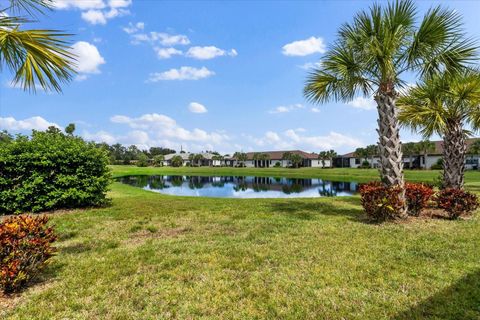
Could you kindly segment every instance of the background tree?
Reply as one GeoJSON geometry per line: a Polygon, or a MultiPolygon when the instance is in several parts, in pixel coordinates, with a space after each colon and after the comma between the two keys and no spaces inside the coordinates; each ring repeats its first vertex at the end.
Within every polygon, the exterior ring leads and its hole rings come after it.
{"type": "MultiPolygon", "coordinates": [[[[344,24],[339,31],[337,39],[324,56],[320,67],[312,72],[307,80],[304,93],[308,100],[319,103],[331,101],[351,101],[359,93],[369,97],[373,94],[379,115],[378,124],[381,181],[388,186],[398,186],[404,190],[403,162],[396,105],[398,90],[405,82],[401,77],[408,72],[414,72],[421,75],[432,75],[440,73],[454,73],[461,69],[475,57],[475,47],[471,41],[465,40],[460,17],[456,12],[438,7],[431,9],[425,14],[420,22],[416,23],[417,11],[413,0],[390,2],[383,6],[374,3],[368,11],[363,11],[355,15],[353,22],[344,24]]],[[[397,214],[402,217],[406,216],[406,205],[397,214]]],[[[401,202],[405,203],[404,191],[399,196],[401,202]]]]}
{"type": "Polygon", "coordinates": [[[157,154],[159,155],[154,156],[153,161],[154,166],[159,167],[163,166],[165,158],[166,157],[162,154],[157,154]]]}
{"type": "Polygon", "coordinates": [[[171,160],[171,166],[174,167],[181,167],[183,164],[183,160],[181,156],[177,155],[175,156],[173,156],[171,160]]]}
{"type": "Polygon", "coordinates": [[[4,130],[0,132],[0,144],[3,143],[7,143],[12,141],[14,137],[5,130],[4,130]]]}
{"type": "Polygon", "coordinates": [[[443,140],[443,179],[444,187],[451,188],[463,188],[464,182],[465,159],[466,151],[466,137],[471,133],[464,129],[467,125],[475,130],[480,129],[480,74],[477,70],[466,69],[455,75],[449,74],[426,78],[408,91],[399,101],[400,110],[399,117],[403,125],[410,127],[415,131],[420,131],[424,137],[428,138],[435,133],[439,134],[443,140]]]}
{"type": "Polygon", "coordinates": [[[293,153],[291,156],[290,160],[292,164],[295,168],[299,168],[299,166],[303,163],[303,159],[299,154],[293,153]]]}
{"type": "Polygon", "coordinates": [[[318,159],[320,159],[322,163],[322,166],[324,169],[325,165],[325,161],[329,159],[330,156],[327,151],[320,151],[318,155],[318,159]]]}
{"type": "Polygon", "coordinates": [[[242,167],[245,167],[245,163],[248,159],[248,157],[246,153],[240,152],[235,152],[233,156],[238,162],[240,162],[242,167]]]}
{"type": "Polygon", "coordinates": [[[47,90],[61,91],[61,84],[70,81],[74,72],[74,56],[70,51],[67,40],[69,35],[57,30],[36,29],[24,30],[24,25],[33,21],[24,16],[34,17],[39,13],[51,9],[54,3],[49,0],[12,0],[1,3],[10,3],[8,7],[0,9],[0,67],[5,66],[15,75],[12,83],[20,85],[23,89],[35,92],[38,85],[47,90]]]}
{"type": "Polygon", "coordinates": [[[138,158],[136,163],[138,167],[147,167],[149,163],[149,159],[147,155],[144,153],[139,153],[138,158]]]}
{"type": "Polygon", "coordinates": [[[370,159],[370,165],[373,169],[374,165],[374,157],[378,155],[378,146],[376,145],[368,145],[365,149],[365,153],[366,157],[370,159]]]}
{"type": "Polygon", "coordinates": [[[333,168],[333,159],[337,157],[338,155],[335,151],[331,149],[332,150],[327,151],[328,158],[330,161],[330,167],[333,168]]]}
{"type": "Polygon", "coordinates": [[[76,127],[74,123],[69,123],[71,124],[67,125],[65,129],[65,133],[70,134],[68,135],[73,135],[73,134],[75,131],[76,127]]]}
{"type": "Polygon", "coordinates": [[[416,144],[412,142],[410,142],[402,144],[402,148],[403,154],[409,158],[409,169],[412,169],[413,167],[413,156],[417,154],[418,152],[417,146],[416,144]]]}
{"type": "Polygon", "coordinates": [[[202,154],[195,154],[193,159],[196,164],[196,166],[201,166],[202,159],[203,161],[204,159],[204,158],[202,154]]]}
{"type": "MultiPolygon", "coordinates": [[[[362,167],[364,161],[367,161],[368,163],[367,157],[368,159],[368,153],[366,149],[367,148],[357,148],[354,153],[357,158],[359,158],[362,163],[362,167]],[[363,161],[362,160],[363,158],[363,161]]],[[[369,165],[370,167],[370,164],[369,165]]]]}

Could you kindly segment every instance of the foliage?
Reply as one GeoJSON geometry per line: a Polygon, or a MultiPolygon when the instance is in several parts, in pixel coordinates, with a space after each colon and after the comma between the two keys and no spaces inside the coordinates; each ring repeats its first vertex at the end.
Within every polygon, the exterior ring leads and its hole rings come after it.
{"type": "Polygon", "coordinates": [[[478,197],[474,194],[464,190],[460,189],[447,188],[443,189],[437,194],[435,199],[438,207],[445,210],[448,214],[451,219],[456,219],[462,215],[470,213],[477,209],[479,205],[478,197]]]}
{"type": "Polygon", "coordinates": [[[418,216],[422,209],[426,208],[429,201],[434,193],[433,187],[429,185],[421,183],[406,183],[405,191],[408,210],[408,214],[414,216],[418,216]]]}
{"type": "Polygon", "coordinates": [[[70,208],[103,205],[107,202],[106,195],[110,179],[107,154],[92,143],[88,143],[78,137],[64,134],[54,127],[50,127],[46,132],[33,131],[31,138],[19,136],[9,144],[0,144],[0,204],[0,213],[35,212],[60,208],[70,208]]]}
{"type": "Polygon", "coordinates": [[[175,156],[173,156],[171,160],[171,166],[174,167],[181,167],[183,164],[183,160],[181,156],[177,155],[175,156]]]}
{"type": "Polygon", "coordinates": [[[360,184],[359,189],[361,199],[361,203],[367,216],[372,220],[379,222],[395,218],[402,209],[404,205],[400,197],[402,192],[401,188],[397,186],[386,186],[379,182],[376,181],[365,184],[360,184]]]}
{"type": "Polygon", "coordinates": [[[0,144],[4,143],[8,143],[12,141],[13,140],[13,136],[5,130],[1,131],[0,132],[0,144]]]}
{"type": "Polygon", "coordinates": [[[22,288],[44,268],[49,260],[55,254],[55,248],[51,245],[56,239],[53,228],[47,226],[48,218],[45,216],[32,217],[33,216],[13,216],[0,222],[0,288],[6,293],[11,293],[17,291],[22,288]]]}
{"type": "Polygon", "coordinates": [[[303,159],[299,154],[290,152],[286,152],[282,155],[282,159],[285,160],[290,161],[292,167],[298,168],[303,162],[303,159]]]}
{"type": "Polygon", "coordinates": [[[76,127],[74,123],[71,123],[65,127],[65,133],[70,134],[68,135],[73,135],[74,131],[75,133],[76,127]]]}
{"type": "Polygon", "coordinates": [[[159,167],[163,166],[165,158],[165,156],[161,154],[154,156],[153,161],[153,165],[157,167],[159,167]]]}
{"type": "Polygon", "coordinates": [[[434,170],[442,170],[443,168],[443,158],[439,158],[436,163],[431,166],[431,169],[434,170]]]}
{"type": "Polygon", "coordinates": [[[238,162],[239,162],[238,166],[244,167],[245,166],[245,162],[248,160],[248,156],[247,153],[241,152],[235,152],[233,156],[237,161],[238,162]]]}
{"type": "Polygon", "coordinates": [[[274,165],[275,168],[277,168],[281,167],[281,163],[277,161],[274,165]]]}
{"type": "Polygon", "coordinates": [[[138,167],[147,167],[149,163],[149,159],[148,156],[143,153],[140,153],[138,157],[138,159],[136,163],[138,167]]]}
{"type": "Polygon", "coordinates": [[[371,167],[371,165],[369,161],[368,160],[364,160],[358,168],[363,169],[370,169],[371,167]]]}
{"type": "Polygon", "coordinates": [[[69,35],[57,30],[38,29],[22,30],[24,24],[34,22],[24,16],[35,18],[35,13],[40,13],[53,7],[53,1],[44,0],[10,0],[11,6],[7,8],[0,8],[0,70],[3,64],[15,75],[12,83],[18,84],[25,90],[35,91],[38,85],[47,90],[61,91],[61,84],[70,81],[74,72],[74,63],[75,57],[71,52],[67,40],[69,35]]]}

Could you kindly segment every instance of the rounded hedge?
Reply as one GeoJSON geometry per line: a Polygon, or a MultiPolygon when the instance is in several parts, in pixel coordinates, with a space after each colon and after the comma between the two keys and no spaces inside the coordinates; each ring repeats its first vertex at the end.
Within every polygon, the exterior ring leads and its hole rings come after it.
{"type": "Polygon", "coordinates": [[[63,208],[72,208],[105,205],[107,201],[106,194],[110,180],[110,173],[107,166],[109,161],[107,153],[93,143],[89,143],[78,137],[63,134],[60,130],[52,127],[45,132],[33,131],[31,138],[22,135],[7,143],[0,143],[0,214],[35,212],[63,208]]]}

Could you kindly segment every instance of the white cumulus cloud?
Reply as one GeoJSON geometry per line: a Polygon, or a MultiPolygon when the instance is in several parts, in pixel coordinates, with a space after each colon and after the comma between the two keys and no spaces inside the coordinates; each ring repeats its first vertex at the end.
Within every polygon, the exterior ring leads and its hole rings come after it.
{"type": "Polygon", "coordinates": [[[8,131],[17,131],[38,130],[46,130],[48,127],[53,126],[60,128],[62,128],[55,123],[50,122],[39,116],[35,116],[22,120],[18,120],[12,117],[0,117],[0,128],[4,129],[8,131]]]}
{"type": "Polygon", "coordinates": [[[78,80],[82,80],[86,79],[86,74],[97,74],[101,72],[99,68],[102,64],[105,64],[105,59],[101,55],[96,46],[87,42],[83,41],[79,41],[72,45],[72,52],[76,57],[76,71],[79,73],[78,80]]]}
{"type": "Polygon", "coordinates": [[[370,110],[376,109],[376,105],[375,101],[371,98],[359,97],[357,97],[351,101],[347,103],[347,105],[357,109],[370,110]]]}
{"type": "MultiPolygon", "coordinates": [[[[186,45],[190,44],[190,40],[186,35],[178,34],[172,34],[161,32],[137,33],[134,31],[131,35],[131,42],[134,44],[139,44],[143,42],[154,44],[160,44],[164,46],[186,45]]],[[[125,29],[124,27],[124,31],[128,33],[125,29]]]]}
{"type": "Polygon", "coordinates": [[[156,52],[159,59],[166,59],[170,58],[175,55],[181,55],[182,53],[182,51],[171,47],[167,48],[161,48],[158,47],[154,48],[155,51],[156,52]]]}
{"type": "Polygon", "coordinates": [[[277,106],[277,107],[269,111],[269,113],[273,114],[286,113],[300,109],[302,109],[305,107],[301,104],[294,104],[290,105],[283,106],[277,106]]]}
{"type": "Polygon", "coordinates": [[[282,53],[287,56],[304,56],[316,53],[326,53],[326,46],[323,39],[320,37],[313,37],[313,36],[307,39],[295,41],[287,44],[282,47],[282,53]]]}
{"type": "Polygon", "coordinates": [[[203,105],[197,102],[191,102],[189,105],[189,111],[193,113],[206,113],[208,111],[206,107],[203,105]]]}
{"type": "Polygon", "coordinates": [[[232,50],[228,51],[218,48],[214,46],[196,46],[189,48],[189,49],[186,54],[187,57],[190,57],[195,59],[204,60],[212,59],[216,57],[228,55],[233,57],[238,55],[237,51],[234,49],[230,49],[232,50]]]}
{"type": "Polygon", "coordinates": [[[127,8],[132,4],[132,0],[111,0],[107,1],[101,0],[54,0],[53,4],[55,8],[63,10],[74,9],[80,10],[82,19],[89,23],[94,25],[98,24],[105,25],[109,19],[130,14],[130,12],[127,8]]]}
{"type": "Polygon", "coordinates": [[[216,73],[204,67],[198,68],[187,66],[183,66],[178,69],[172,69],[162,72],[151,73],[148,82],[153,82],[173,80],[197,80],[210,77],[216,73]]]}

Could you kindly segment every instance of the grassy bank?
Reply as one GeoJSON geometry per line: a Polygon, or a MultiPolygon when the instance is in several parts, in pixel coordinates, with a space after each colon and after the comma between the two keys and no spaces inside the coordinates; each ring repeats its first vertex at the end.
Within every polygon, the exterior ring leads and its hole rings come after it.
{"type": "MultiPolygon", "coordinates": [[[[425,319],[480,319],[480,219],[476,217],[468,221],[416,220],[403,224],[370,225],[364,221],[358,197],[302,199],[218,199],[165,196],[114,182],[111,192],[112,206],[105,208],[54,213],[52,217],[61,238],[58,244],[59,252],[42,281],[10,301],[16,307],[0,308],[0,318],[13,319],[425,319]]],[[[190,169],[115,167],[114,174],[209,174],[208,168],[190,169]]],[[[315,176],[325,178],[357,175],[368,180],[377,175],[375,170],[283,170],[279,173],[304,175],[311,171],[315,176]]],[[[241,171],[247,175],[276,175],[272,169],[241,171]]],[[[437,172],[411,172],[406,177],[434,178],[437,172]]],[[[238,174],[230,168],[214,169],[215,174],[238,174]]],[[[474,185],[477,172],[467,178],[474,185]]]]}

